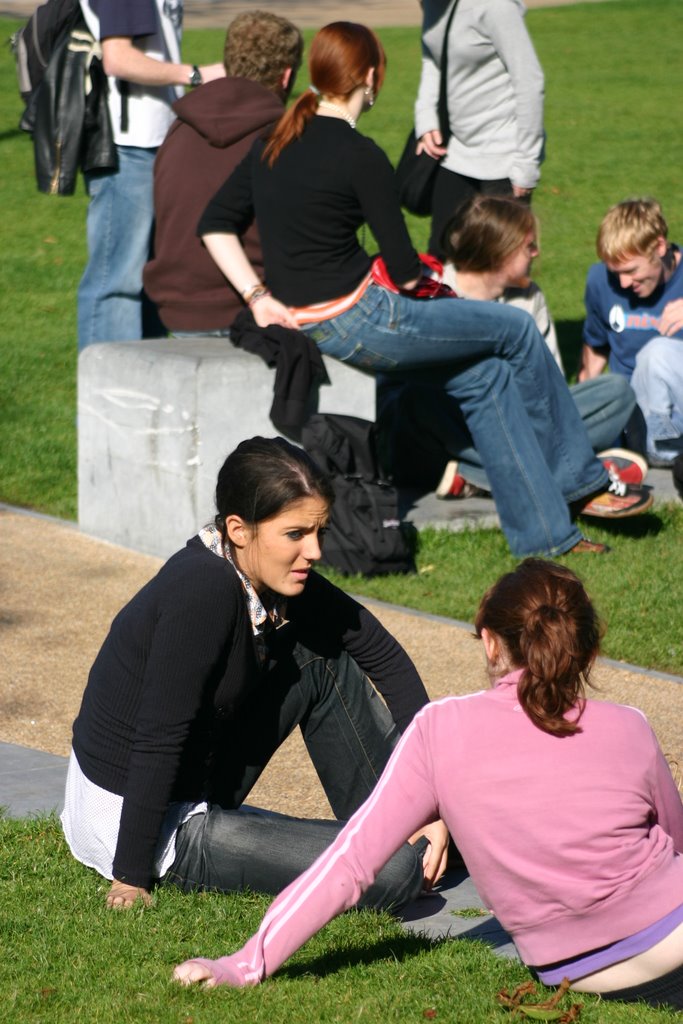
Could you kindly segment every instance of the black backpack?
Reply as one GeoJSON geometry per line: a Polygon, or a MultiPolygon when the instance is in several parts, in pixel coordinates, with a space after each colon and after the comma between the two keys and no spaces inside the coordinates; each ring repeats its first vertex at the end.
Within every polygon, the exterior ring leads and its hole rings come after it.
{"type": "Polygon", "coordinates": [[[377,459],[374,423],[352,416],[327,414],[313,414],[302,430],[302,444],[306,451],[330,478],[335,492],[335,501],[323,548],[322,563],[346,575],[357,574],[372,576],[394,573],[410,573],[416,571],[414,559],[399,517],[397,492],[393,485],[382,476],[377,459]]]}
{"type": "Polygon", "coordinates": [[[32,133],[35,122],[35,98],[53,53],[76,27],[86,27],[78,0],[48,0],[36,9],[23,28],[19,29],[11,38],[11,46],[14,53],[20,94],[26,106],[19,125],[22,130],[32,133]]]}

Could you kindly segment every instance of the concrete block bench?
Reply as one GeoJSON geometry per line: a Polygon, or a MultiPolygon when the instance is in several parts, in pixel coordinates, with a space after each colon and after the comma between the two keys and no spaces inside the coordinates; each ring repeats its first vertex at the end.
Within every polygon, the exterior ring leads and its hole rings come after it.
{"type": "MultiPolygon", "coordinates": [[[[78,370],[78,448],[79,526],[85,532],[132,549],[163,557],[169,556],[214,515],[214,492],[217,473],[226,456],[242,440],[256,435],[275,436],[277,432],[269,418],[275,372],[258,357],[236,348],[226,339],[204,338],[196,339],[159,339],[91,345],[80,354],[78,370]]],[[[342,413],[375,419],[375,378],[335,360],[324,359],[331,382],[312,396],[311,411],[342,413]]]]}

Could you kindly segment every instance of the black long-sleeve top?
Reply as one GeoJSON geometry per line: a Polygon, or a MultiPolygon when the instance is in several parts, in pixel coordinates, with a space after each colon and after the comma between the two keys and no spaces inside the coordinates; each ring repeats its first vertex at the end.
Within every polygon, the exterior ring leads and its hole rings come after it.
{"type": "Polygon", "coordinates": [[[261,158],[266,142],[259,140],[210,202],[198,225],[198,234],[221,233],[243,234],[255,217],[260,235],[267,283],[276,298],[290,306],[301,307],[349,294],[368,273],[372,260],[359,243],[356,232],[366,222],[378,242],[391,278],[400,284],[420,276],[420,264],[401,212],[393,170],[387,156],[372,140],[357,133],[345,120],[315,115],[300,138],[284,148],[271,169],[261,158]]]}
{"type": "MultiPolygon", "coordinates": [[[[155,850],[166,810],[172,800],[210,801],[231,806],[228,788],[229,732],[239,720],[240,706],[267,678],[258,661],[244,592],[234,568],[195,537],[119,612],[92,667],[73,733],[73,747],[83,773],[95,784],[124,798],[113,872],[115,878],[147,888],[152,882],[155,850]]],[[[316,573],[311,574],[301,595],[287,601],[288,624],[270,634],[270,665],[288,657],[296,641],[325,657],[348,651],[382,694],[399,729],[403,730],[428,697],[410,657],[370,612],[316,573]]]]}

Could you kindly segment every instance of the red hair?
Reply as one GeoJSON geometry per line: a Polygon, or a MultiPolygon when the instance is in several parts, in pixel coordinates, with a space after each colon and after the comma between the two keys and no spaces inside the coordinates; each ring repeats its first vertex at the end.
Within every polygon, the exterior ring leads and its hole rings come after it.
{"type": "Polygon", "coordinates": [[[486,628],[503,642],[513,668],[523,668],[524,672],[518,684],[518,699],[525,713],[538,728],[558,737],[567,736],[580,731],[579,721],[584,705],[584,686],[600,647],[601,625],[596,612],[579,578],[565,566],[535,558],[526,558],[515,571],[502,576],[485,594],[475,620],[476,636],[481,637],[482,629],[486,628]],[[571,717],[565,717],[569,711],[575,712],[571,717]]]}
{"type": "Polygon", "coordinates": [[[350,22],[338,21],[321,28],[312,41],[308,62],[310,80],[313,88],[307,89],[279,120],[264,151],[264,158],[271,167],[285,147],[301,136],[306,125],[316,113],[320,94],[346,98],[359,86],[364,85],[369,70],[374,69],[373,89],[378,94],[383,83],[386,65],[386,56],[380,40],[372,30],[365,26],[350,22]]]}

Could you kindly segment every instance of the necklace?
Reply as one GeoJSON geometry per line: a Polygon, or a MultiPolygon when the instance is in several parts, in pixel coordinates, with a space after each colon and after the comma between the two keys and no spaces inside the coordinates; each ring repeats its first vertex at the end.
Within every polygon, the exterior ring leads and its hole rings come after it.
{"type": "Polygon", "coordinates": [[[356,122],[349,113],[340,106],[324,99],[319,101],[318,106],[335,111],[343,119],[354,129],[356,128],[356,122]]]}

